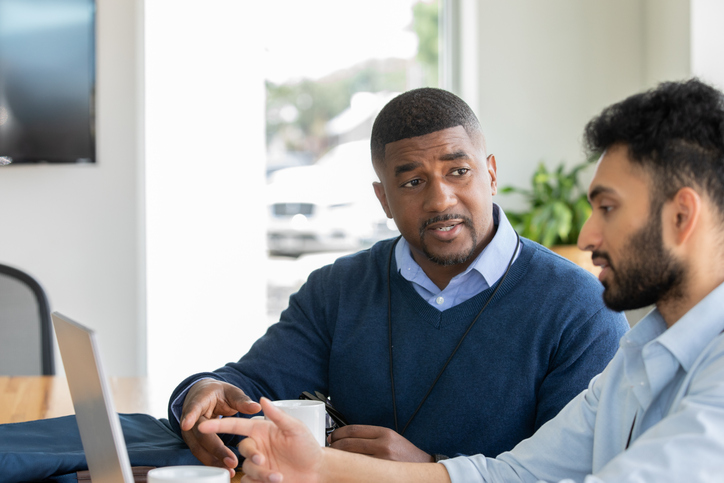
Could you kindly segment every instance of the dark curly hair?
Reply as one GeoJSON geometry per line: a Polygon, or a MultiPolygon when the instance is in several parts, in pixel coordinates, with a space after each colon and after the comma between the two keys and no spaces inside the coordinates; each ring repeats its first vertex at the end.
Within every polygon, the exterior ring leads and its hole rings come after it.
{"type": "Polygon", "coordinates": [[[371,153],[373,162],[384,162],[385,147],[388,143],[428,134],[452,127],[462,126],[473,141],[479,136],[482,143],[484,143],[481,126],[477,118],[469,106],[457,96],[443,89],[431,88],[421,88],[408,91],[394,98],[380,111],[373,125],[371,137],[371,153]]]}
{"type": "Polygon", "coordinates": [[[674,196],[678,190],[686,186],[703,190],[719,209],[720,215],[724,216],[724,98],[721,92],[697,79],[691,79],[683,82],[666,82],[651,90],[634,95],[605,109],[586,125],[584,139],[587,150],[593,156],[599,155],[614,144],[621,143],[627,146],[630,160],[644,168],[652,177],[652,189],[651,200],[652,212],[674,196]]]}

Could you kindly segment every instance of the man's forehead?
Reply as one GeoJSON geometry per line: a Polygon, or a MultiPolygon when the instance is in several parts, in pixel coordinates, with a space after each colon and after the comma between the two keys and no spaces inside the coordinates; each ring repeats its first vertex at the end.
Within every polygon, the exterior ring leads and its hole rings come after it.
{"type": "Polygon", "coordinates": [[[479,136],[474,134],[471,136],[463,126],[459,125],[454,127],[448,128],[423,135],[404,139],[385,144],[385,160],[388,161],[398,155],[409,152],[420,151],[424,151],[433,149],[442,152],[444,156],[448,154],[447,151],[455,151],[458,158],[462,152],[472,157],[481,147],[484,155],[484,143],[478,138],[482,138],[482,132],[479,136]]]}
{"type": "Polygon", "coordinates": [[[633,190],[647,190],[649,177],[645,170],[630,160],[627,147],[623,145],[614,145],[605,151],[600,157],[596,164],[596,168],[588,190],[588,198],[592,200],[602,194],[619,194],[633,190]]]}

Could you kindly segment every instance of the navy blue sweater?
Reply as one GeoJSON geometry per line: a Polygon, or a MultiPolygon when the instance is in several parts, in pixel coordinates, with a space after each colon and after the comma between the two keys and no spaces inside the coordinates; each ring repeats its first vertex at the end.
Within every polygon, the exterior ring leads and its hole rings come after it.
{"type": "MultiPolygon", "coordinates": [[[[589,380],[603,369],[618,348],[618,340],[629,327],[623,315],[604,308],[599,282],[589,273],[530,240],[521,239],[521,252],[503,283],[403,436],[428,453],[497,455],[530,436],[588,384],[589,380]]],[[[210,373],[197,374],[186,379],[173,393],[171,401],[199,377],[213,377],[238,386],[252,398],[295,399],[304,391],[320,391],[330,396],[334,406],[352,423],[394,427],[388,344],[388,259],[393,240],[386,240],[364,251],[343,258],[312,273],[281,316],[280,322],[270,327],[242,359],[210,373]]],[[[493,292],[495,285],[465,302],[442,312],[430,306],[397,271],[393,257],[391,274],[393,359],[399,428],[404,427],[466,329],[493,292]]],[[[174,416],[168,417],[178,432],[174,416]]]]}

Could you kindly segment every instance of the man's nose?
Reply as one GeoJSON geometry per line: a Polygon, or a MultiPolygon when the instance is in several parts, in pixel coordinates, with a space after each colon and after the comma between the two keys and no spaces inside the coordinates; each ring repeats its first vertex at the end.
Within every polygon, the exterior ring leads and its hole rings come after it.
{"type": "Polygon", "coordinates": [[[601,241],[600,230],[598,227],[593,215],[591,215],[584,224],[579,235],[577,243],[578,248],[584,251],[595,251],[600,245],[601,241]]]}
{"type": "Polygon", "coordinates": [[[457,204],[457,198],[455,194],[454,189],[442,180],[432,179],[428,184],[424,207],[425,210],[429,212],[436,212],[440,213],[444,212],[457,204]]]}

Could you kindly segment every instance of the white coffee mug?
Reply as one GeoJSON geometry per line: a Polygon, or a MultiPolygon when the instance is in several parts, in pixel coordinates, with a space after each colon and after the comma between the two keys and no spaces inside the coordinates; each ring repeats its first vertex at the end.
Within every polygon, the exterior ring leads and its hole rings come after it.
{"type": "Polygon", "coordinates": [[[230,483],[230,474],[228,470],[222,468],[203,466],[171,466],[157,468],[150,470],[147,475],[147,483],[230,483]]]}
{"type": "Polygon", "coordinates": [[[301,400],[279,400],[272,403],[287,414],[302,421],[309,429],[312,433],[320,446],[325,446],[326,440],[326,409],[323,401],[301,400]]]}

